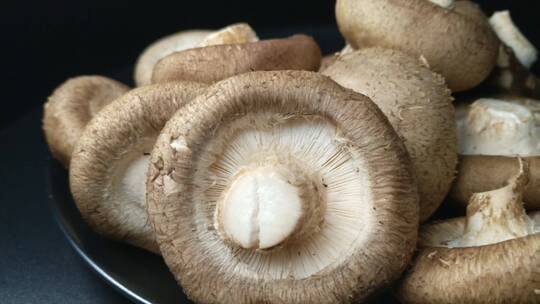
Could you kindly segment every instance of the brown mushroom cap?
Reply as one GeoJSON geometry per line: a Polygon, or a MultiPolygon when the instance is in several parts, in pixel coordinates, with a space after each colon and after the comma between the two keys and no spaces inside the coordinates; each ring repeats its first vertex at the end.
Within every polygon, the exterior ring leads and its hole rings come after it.
{"type": "Polygon", "coordinates": [[[44,106],[43,127],[46,139],[52,154],[54,158],[58,159],[65,167],[69,167],[72,151],[86,125],[97,112],[106,105],[129,90],[129,87],[117,81],[101,76],[81,76],[69,79],[59,86],[48,99],[44,106]]]}
{"type": "MultiPolygon", "coordinates": [[[[399,296],[402,303],[538,303],[539,293],[540,271],[539,267],[540,233],[499,243],[478,247],[448,248],[439,244],[464,233],[466,218],[460,218],[428,225],[421,228],[419,245],[421,249],[412,267],[405,278],[399,290],[399,296]]],[[[535,219],[536,225],[540,226],[540,211],[529,215],[535,219]]]]}
{"type": "MultiPolygon", "coordinates": [[[[518,166],[517,157],[505,156],[475,155],[460,155],[460,159],[458,167],[458,174],[452,188],[450,194],[451,198],[466,206],[473,193],[482,192],[502,187],[510,177],[518,172],[518,166]]],[[[540,156],[533,156],[529,157],[522,157],[530,164],[531,180],[524,193],[523,199],[526,207],[528,210],[540,209],[540,156]]]]}
{"type": "Polygon", "coordinates": [[[469,1],[457,1],[447,9],[425,0],[405,0],[401,1],[385,0],[376,1],[368,0],[338,0],[336,6],[336,17],[341,32],[349,44],[356,48],[372,47],[376,46],[400,50],[416,57],[424,56],[433,70],[443,75],[452,91],[462,91],[473,88],[482,82],[490,73],[496,61],[499,42],[482,11],[473,3],[469,1]]]}
{"type": "Polygon", "coordinates": [[[371,98],[385,114],[403,141],[411,157],[416,174],[420,198],[420,221],[428,219],[442,202],[450,189],[454,177],[457,160],[457,137],[455,115],[450,92],[446,86],[443,78],[426,67],[418,60],[398,51],[378,48],[367,48],[344,55],[340,55],[336,62],[322,72],[342,85],[371,98]]]}
{"type": "MultiPolygon", "coordinates": [[[[418,216],[417,196],[408,156],[397,135],[381,112],[367,97],[344,89],[323,75],[300,71],[249,72],[224,80],[214,85],[173,117],[162,131],[152,153],[147,185],[147,205],[163,258],[190,299],[203,303],[345,303],[363,300],[375,291],[396,279],[407,264],[414,246],[418,216]],[[268,250],[243,249],[222,238],[215,225],[216,207],[233,185],[231,178],[247,167],[267,164],[271,167],[280,166],[284,171],[300,168],[316,190],[326,205],[323,221],[310,235],[268,250]]],[[[292,179],[289,185],[297,185],[292,179]]]]}
{"type": "Polygon", "coordinates": [[[212,45],[219,45],[241,43],[254,42],[259,40],[258,36],[248,23],[236,23],[223,28],[212,33],[207,36],[197,47],[204,47],[212,45]]]}
{"type": "Polygon", "coordinates": [[[187,30],[162,38],[148,46],[139,57],[135,66],[135,72],[134,76],[137,86],[143,86],[151,83],[152,74],[154,66],[159,60],[175,52],[196,47],[200,43],[213,31],[210,30],[187,30]]]}
{"type": "Polygon", "coordinates": [[[160,60],[155,66],[151,82],[156,83],[180,80],[186,80],[211,83],[242,73],[258,70],[308,70],[315,71],[319,68],[321,61],[321,52],[317,44],[311,37],[303,35],[296,35],[288,38],[264,40],[248,43],[210,46],[201,48],[196,48],[174,53],[160,60]]]}
{"type": "Polygon", "coordinates": [[[148,219],[147,211],[144,206],[146,171],[148,167],[148,159],[155,140],[163,126],[173,113],[200,93],[205,88],[203,84],[186,82],[147,86],[135,89],[126,94],[104,109],[88,125],[74,151],[70,173],[70,188],[78,208],[85,219],[97,233],[121,240],[154,252],[159,252],[148,219]]]}
{"type": "Polygon", "coordinates": [[[535,303],[539,301],[540,263],[540,212],[527,215],[522,204],[522,195],[525,187],[530,179],[529,167],[526,161],[518,158],[519,169],[503,187],[485,192],[476,193],[471,197],[466,218],[458,218],[427,225],[421,228],[419,245],[422,250],[399,289],[399,297],[403,303],[535,303]]]}

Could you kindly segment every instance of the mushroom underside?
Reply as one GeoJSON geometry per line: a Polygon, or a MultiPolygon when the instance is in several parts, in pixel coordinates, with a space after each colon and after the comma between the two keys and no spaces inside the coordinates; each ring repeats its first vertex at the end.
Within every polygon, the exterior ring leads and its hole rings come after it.
{"type": "MultiPolygon", "coordinates": [[[[202,172],[194,177],[194,184],[199,185],[193,195],[197,201],[218,202],[231,186],[229,181],[240,171],[250,167],[261,168],[278,164],[292,172],[295,165],[307,176],[314,185],[314,190],[324,197],[324,218],[315,225],[316,233],[310,233],[301,238],[297,238],[295,243],[270,252],[264,252],[241,250],[236,253],[236,263],[247,271],[258,268],[258,275],[264,278],[279,279],[291,278],[302,279],[322,271],[327,267],[344,259],[352,248],[367,238],[372,227],[373,198],[369,190],[372,186],[364,170],[366,164],[362,158],[354,157],[344,145],[336,127],[319,117],[290,117],[268,113],[255,115],[247,115],[236,120],[228,126],[221,127],[214,140],[210,141],[203,150],[197,172],[202,172]]],[[[279,203],[275,196],[280,192],[260,203],[259,213],[252,216],[264,221],[265,215],[272,218],[259,226],[257,238],[273,234],[264,229],[276,229],[274,225],[287,225],[287,223],[273,221],[287,218],[285,214],[276,213],[264,214],[264,206],[272,201],[279,203]]],[[[194,206],[210,221],[214,218],[213,208],[194,206]]],[[[262,184],[256,190],[262,200],[263,186],[273,187],[267,184],[262,184]]],[[[295,184],[296,176],[290,176],[285,182],[295,184]]],[[[285,200],[280,203],[286,204],[290,200],[285,200]]],[[[264,173],[269,174],[269,168],[264,173]]]]}
{"type": "Polygon", "coordinates": [[[151,152],[158,134],[171,116],[193,98],[203,91],[206,85],[190,82],[177,82],[173,83],[147,86],[135,89],[118,99],[99,113],[88,125],[75,148],[70,169],[70,187],[76,204],[85,220],[98,232],[106,236],[120,240],[156,253],[160,253],[149,221],[145,204],[147,171],[151,152]]]}
{"type": "Polygon", "coordinates": [[[364,299],[374,292],[364,284],[386,285],[399,274],[410,251],[411,227],[417,224],[417,213],[413,214],[416,195],[403,147],[398,144],[397,136],[382,115],[366,97],[346,90],[320,74],[296,71],[254,72],[232,77],[216,84],[171,119],[159,137],[152,154],[147,186],[149,212],[161,251],[169,267],[192,300],[203,302],[241,303],[264,302],[308,302],[335,303],[364,299]],[[394,246],[403,247],[403,255],[395,256],[394,246]],[[384,264],[375,276],[369,269],[384,264]],[[382,177],[387,169],[394,173],[390,176],[382,177]],[[385,153],[395,154],[391,157],[381,157],[385,153]],[[212,295],[204,290],[216,290],[212,295]]]}

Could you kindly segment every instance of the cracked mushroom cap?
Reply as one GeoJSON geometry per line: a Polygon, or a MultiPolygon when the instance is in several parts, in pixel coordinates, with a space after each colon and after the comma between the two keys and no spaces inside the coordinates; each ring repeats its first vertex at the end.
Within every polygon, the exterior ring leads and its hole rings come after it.
{"type": "Polygon", "coordinates": [[[417,57],[424,56],[432,69],[444,76],[451,90],[455,92],[473,88],[482,82],[489,75],[495,64],[499,43],[497,37],[493,32],[486,17],[477,5],[469,1],[447,1],[443,6],[424,0],[404,0],[400,1],[388,0],[338,0],[336,6],[336,16],[340,31],[351,46],[355,48],[376,47],[381,47],[399,50],[417,57]]]}
{"type": "Polygon", "coordinates": [[[376,48],[368,48],[339,56],[334,64],[327,68],[323,73],[345,87],[368,96],[381,109],[402,139],[411,157],[416,174],[420,200],[420,221],[426,221],[440,205],[449,191],[454,178],[457,161],[457,143],[455,114],[451,95],[442,77],[430,70],[418,60],[399,51],[376,48]]]}
{"type": "Polygon", "coordinates": [[[155,66],[151,82],[156,83],[180,80],[186,80],[211,83],[239,74],[254,71],[285,70],[302,70],[317,71],[321,62],[321,52],[318,45],[311,37],[303,35],[295,35],[288,38],[263,40],[255,42],[242,43],[223,45],[216,45],[191,49],[174,53],[160,60],[155,66]]]}
{"type": "Polygon", "coordinates": [[[468,208],[466,218],[457,218],[425,225],[420,231],[419,252],[413,266],[405,277],[398,291],[398,295],[402,303],[539,303],[540,296],[540,212],[526,214],[522,204],[522,193],[527,182],[527,169],[516,160],[516,165],[520,167],[518,175],[512,178],[508,184],[498,189],[473,195],[468,208]]]}
{"type": "Polygon", "coordinates": [[[70,188],[76,204],[84,218],[96,232],[157,253],[159,252],[148,218],[147,212],[144,206],[146,173],[151,150],[161,129],[174,112],[201,93],[206,85],[190,82],[180,82],[176,83],[154,85],[134,89],[107,107],[89,123],[74,151],[70,173],[70,188]]]}
{"type": "Polygon", "coordinates": [[[524,158],[529,163],[531,179],[524,192],[523,197],[527,210],[540,209],[540,134],[539,130],[540,122],[540,101],[512,97],[500,97],[496,98],[481,98],[470,104],[458,105],[457,114],[460,159],[458,167],[458,174],[450,192],[451,198],[466,206],[473,193],[483,192],[488,190],[502,187],[510,177],[518,173],[518,156],[524,158]]]}
{"type": "Polygon", "coordinates": [[[237,23],[228,26],[216,31],[204,30],[193,30],[183,31],[163,38],[148,46],[139,57],[135,67],[135,81],[138,86],[147,85],[151,83],[153,69],[156,63],[163,58],[173,53],[193,48],[203,47],[211,45],[239,43],[252,42],[257,41],[258,37],[251,27],[246,23],[237,23]]]}
{"type": "Polygon", "coordinates": [[[43,128],[48,145],[53,157],[59,160],[66,168],[69,167],[72,152],[74,147],[86,125],[103,107],[128,91],[129,87],[119,82],[109,78],[100,76],[81,76],[69,79],[59,86],[48,99],[44,106],[43,128]]]}
{"type": "Polygon", "coordinates": [[[378,108],[365,96],[343,88],[321,74],[298,71],[246,73],[215,84],[170,120],[159,137],[152,153],[147,185],[147,205],[160,249],[169,267],[190,299],[202,303],[345,303],[363,300],[399,277],[414,250],[418,220],[418,199],[408,156],[399,138],[378,108]]]}

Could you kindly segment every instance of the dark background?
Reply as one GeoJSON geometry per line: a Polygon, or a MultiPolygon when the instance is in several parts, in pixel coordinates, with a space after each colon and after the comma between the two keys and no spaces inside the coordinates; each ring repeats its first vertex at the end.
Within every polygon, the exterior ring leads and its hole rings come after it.
{"type": "MultiPolygon", "coordinates": [[[[247,21],[258,31],[277,27],[334,25],[334,0],[292,0],[252,1],[219,0],[162,1],[152,0],[142,2],[125,0],[117,1],[108,0],[58,1],[33,0],[29,1],[11,1],[0,9],[0,37],[3,66],[0,74],[2,91],[0,118],[0,126],[17,117],[30,108],[41,105],[53,89],[68,77],[83,74],[106,74],[115,69],[131,66],[144,47],[159,37],[179,30],[191,28],[217,28],[239,21],[247,21]]],[[[490,13],[495,9],[509,8],[519,26],[536,45],[540,46],[540,24],[537,0],[486,0],[478,2],[490,13]]]]}

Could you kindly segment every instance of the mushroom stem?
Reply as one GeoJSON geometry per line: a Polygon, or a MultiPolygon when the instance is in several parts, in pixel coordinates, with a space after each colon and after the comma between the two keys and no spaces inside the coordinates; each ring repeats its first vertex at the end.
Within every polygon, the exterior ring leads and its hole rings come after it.
{"type": "Polygon", "coordinates": [[[527,215],[523,206],[522,199],[522,195],[529,181],[529,168],[527,162],[519,158],[520,169],[517,175],[510,179],[509,183],[503,188],[485,192],[473,194],[469,202],[467,209],[467,221],[464,235],[460,238],[448,243],[449,247],[471,247],[480,246],[497,243],[512,239],[523,237],[528,235],[534,233],[534,223],[527,215]]]}
{"type": "Polygon", "coordinates": [[[458,123],[458,127],[460,134],[459,139],[460,153],[464,155],[474,155],[478,154],[485,155],[537,155],[540,151],[540,139],[537,133],[536,122],[533,112],[527,106],[505,100],[486,98],[481,98],[472,104],[465,118],[459,119],[458,123]]]}
{"type": "Polygon", "coordinates": [[[508,10],[504,11],[495,12],[489,21],[493,29],[501,41],[512,49],[515,55],[521,64],[526,67],[529,68],[536,62],[538,54],[536,49],[529,40],[525,37],[514,23],[508,10]]]}
{"type": "Polygon", "coordinates": [[[286,242],[303,238],[316,231],[322,220],[324,208],[319,189],[314,180],[293,164],[282,165],[268,164],[250,168],[246,168],[237,173],[221,201],[217,205],[215,216],[215,225],[222,238],[231,242],[240,247],[247,249],[268,249],[282,245],[286,242]]]}

